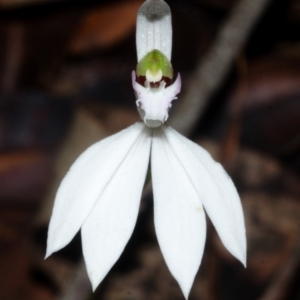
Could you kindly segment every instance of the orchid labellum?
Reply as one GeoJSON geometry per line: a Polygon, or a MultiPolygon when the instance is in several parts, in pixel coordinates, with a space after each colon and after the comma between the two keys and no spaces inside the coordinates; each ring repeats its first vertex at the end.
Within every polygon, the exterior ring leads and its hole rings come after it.
{"type": "Polygon", "coordinates": [[[138,63],[136,70],[132,74],[132,81],[137,100],[136,104],[143,123],[137,123],[122,131],[91,146],[77,159],[63,180],[57,193],[49,227],[46,257],[66,246],[81,228],[83,253],[89,278],[95,290],[121,255],[134,229],[139,209],[140,200],[151,155],[151,169],[154,199],[154,222],[159,245],[169,270],[178,282],[187,299],[201,261],[206,238],[206,226],[205,213],[209,216],[227,250],[245,265],[246,261],[246,242],[243,212],[238,194],[232,181],[219,163],[215,162],[207,151],[164,124],[167,119],[172,102],[181,90],[181,79],[179,73],[175,78],[171,62],[172,36],[171,13],[168,5],[162,0],[147,0],[138,11],[136,36],[138,63]]]}

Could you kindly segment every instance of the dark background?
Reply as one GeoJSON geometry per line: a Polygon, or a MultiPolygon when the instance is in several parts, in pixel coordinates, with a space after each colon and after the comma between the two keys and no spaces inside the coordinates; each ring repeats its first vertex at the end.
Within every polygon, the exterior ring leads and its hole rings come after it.
{"type": "MultiPolygon", "coordinates": [[[[4,0],[0,0],[0,300],[101,299],[109,300],[152,299],[183,299],[180,289],[166,267],[157,244],[153,226],[153,205],[151,195],[143,198],[137,226],[122,256],[93,295],[82,262],[80,234],[78,234],[70,245],[44,261],[47,228],[57,186],[73,161],[89,145],[130,125],[139,120],[131,83],[131,71],[136,67],[135,34],[136,12],[143,1],[4,0]]],[[[248,265],[246,269],[225,250],[210,222],[205,253],[189,299],[216,300],[295,300],[300,299],[300,82],[300,0],[273,0],[257,19],[246,42],[236,54],[225,77],[213,92],[195,124],[187,124],[191,138],[210,151],[215,158],[223,163],[232,177],[240,193],[245,213],[248,245],[248,265]]],[[[194,76],[200,62],[210,51],[218,34],[232,14],[239,1],[227,0],[167,0],[172,10],[174,38],[172,63],[176,72],[181,72],[183,83],[182,99],[184,99],[185,85],[194,76]]]]}

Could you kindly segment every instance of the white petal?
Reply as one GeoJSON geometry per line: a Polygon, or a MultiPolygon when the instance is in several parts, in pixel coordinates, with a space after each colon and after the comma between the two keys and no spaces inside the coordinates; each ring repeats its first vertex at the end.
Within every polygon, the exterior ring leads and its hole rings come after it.
{"type": "Polygon", "coordinates": [[[184,167],[199,195],[206,211],[215,227],[225,247],[238,259],[246,266],[246,240],[244,218],[243,212],[239,196],[231,179],[220,164],[214,161],[208,152],[196,144],[181,135],[171,128],[164,127],[163,130],[169,142],[184,166],[184,167]]]}
{"type": "Polygon", "coordinates": [[[148,127],[158,127],[162,125],[168,118],[168,112],[172,105],[173,100],[177,99],[177,95],[181,89],[181,78],[179,72],[175,82],[171,85],[165,88],[165,83],[161,82],[159,88],[144,87],[137,82],[136,81],[136,75],[134,70],[132,73],[132,84],[138,98],[136,102],[140,115],[144,122],[148,127]]]}
{"type": "Polygon", "coordinates": [[[122,253],[133,231],[137,218],[141,196],[149,161],[151,142],[151,132],[145,127],[142,133],[131,148],[127,155],[111,180],[107,185],[101,195],[101,197],[84,223],[81,230],[82,238],[83,252],[87,268],[88,274],[94,289],[96,288],[122,253]]]}
{"type": "Polygon", "coordinates": [[[171,62],[172,38],[172,33],[171,14],[169,6],[162,0],[147,0],[140,8],[138,12],[137,19],[136,40],[138,61],[140,61],[146,54],[155,49],[161,51],[171,62]]]}
{"type": "Polygon", "coordinates": [[[200,199],[184,166],[174,150],[175,150],[168,141],[165,136],[162,129],[155,129],[153,135],[151,158],[152,175],[154,198],[154,209],[155,225],[158,241],[167,264],[172,274],[178,282],[186,298],[187,298],[197,272],[201,262],[206,236],[206,229],[205,216],[200,199]]]}
{"type": "Polygon", "coordinates": [[[57,193],[48,232],[47,251],[46,257],[57,251],[67,245],[78,231],[89,214],[105,188],[115,175],[116,172],[140,136],[142,131],[145,126],[140,122],[126,129],[95,144],[90,147],[76,160],[63,180],[57,193]]]}

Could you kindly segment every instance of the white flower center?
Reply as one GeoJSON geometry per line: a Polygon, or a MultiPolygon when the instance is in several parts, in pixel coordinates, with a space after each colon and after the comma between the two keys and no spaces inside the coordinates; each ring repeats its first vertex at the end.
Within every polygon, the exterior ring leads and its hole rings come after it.
{"type": "Polygon", "coordinates": [[[166,82],[161,81],[158,88],[152,88],[148,80],[147,79],[145,83],[145,87],[136,82],[136,75],[133,70],[132,77],[132,81],[133,87],[136,93],[137,99],[136,103],[140,115],[145,124],[149,127],[158,127],[162,125],[168,118],[168,112],[172,105],[171,102],[176,99],[177,99],[176,95],[180,92],[181,86],[181,79],[179,73],[176,80],[172,85],[166,87],[166,82]]]}
{"type": "Polygon", "coordinates": [[[158,82],[162,80],[163,74],[161,70],[160,69],[155,72],[153,72],[148,69],[146,72],[146,80],[149,82],[158,82]]]}

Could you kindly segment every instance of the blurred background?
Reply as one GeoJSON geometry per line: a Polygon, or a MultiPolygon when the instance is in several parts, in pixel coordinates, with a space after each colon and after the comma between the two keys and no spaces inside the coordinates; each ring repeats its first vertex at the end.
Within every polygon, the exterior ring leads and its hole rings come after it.
{"type": "MultiPolygon", "coordinates": [[[[136,13],[143,1],[139,0],[0,0],[0,300],[84,300],[185,299],[166,266],[156,240],[153,223],[153,206],[151,188],[147,190],[142,200],[137,226],[122,256],[93,295],[82,260],[80,234],[64,249],[44,260],[48,224],[57,187],[70,166],[82,151],[95,142],[124,128],[139,120],[131,83],[131,71],[136,68],[135,29],[136,13]]],[[[297,300],[300,296],[300,0],[174,0],[169,2],[173,16],[173,64],[175,71],[182,73],[183,89],[171,111],[170,124],[205,148],[223,164],[232,177],[241,196],[246,220],[248,247],[248,265],[246,269],[223,247],[212,225],[208,219],[208,235],[203,261],[190,294],[190,300],[297,300]]]]}

